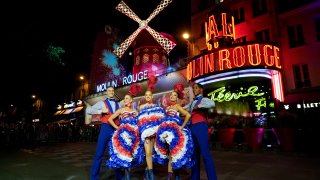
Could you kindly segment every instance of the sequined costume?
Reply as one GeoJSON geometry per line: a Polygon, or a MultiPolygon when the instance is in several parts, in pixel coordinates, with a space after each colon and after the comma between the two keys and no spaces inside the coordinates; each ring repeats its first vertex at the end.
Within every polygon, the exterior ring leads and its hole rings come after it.
{"type": "Polygon", "coordinates": [[[115,131],[109,144],[109,153],[110,157],[106,163],[108,167],[113,169],[118,168],[128,168],[134,166],[138,166],[144,162],[143,149],[140,143],[139,131],[137,124],[136,111],[129,112],[124,110],[121,115],[120,124],[119,128],[115,131]]]}
{"type": "Polygon", "coordinates": [[[174,109],[170,109],[166,111],[167,116],[163,120],[163,121],[159,127],[156,138],[155,149],[156,154],[154,160],[156,162],[163,165],[168,164],[170,155],[172,158],[172,169],[186,168],[190,168],[196,163],[192,160],[192,156],[194,148],[190,130],[185,126],[182,131],[178,128],[183,124],[183,120],[179,116],[179,112],[174,109]]]}
{"type": "Polygon", "coordinates": [[[138,120],[138,126],[139,128],[141,141],[144,142],[146,138],[151,137],[155,137],[159,126],[165,116],[165,112],[163,108],[158,105],[155,104],[150,106],[147,105],[143,108],[140,111],[137,118],[138,120]]]}

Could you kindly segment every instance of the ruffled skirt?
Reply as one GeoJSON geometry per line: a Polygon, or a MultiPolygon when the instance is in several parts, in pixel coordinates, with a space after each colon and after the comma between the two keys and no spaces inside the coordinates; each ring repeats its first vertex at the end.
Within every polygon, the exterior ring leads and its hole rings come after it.
{"type": "Polygon", "coordinates": [[[173,117],[167,116],[169,117],[165,118],[159,127],[156,137],[156,141],[154,149],[156,153],[153,160],[159,164],[164,165],[168,164],[170,156],[172,159],[172,169],[186,168],[190,168],[196,163],[192,158],[192,156],[194,149],[193,143],[191,135],[191,131],[187,128],[180,130],[178,126],[182,124],[181,122],[182,120],[177,117],[173,117]]]}
{"type": "Polygon", "coordinates": [[[133,124],[125,123],[126,124],[121,124],[117,130],[114,133],[109,144],[109,153],[110,157],[107,161],[106,163],[108,167],[112,169],[121,168],[128,168],[133,166],[137,166],[141,165],[144,161],[144,155],[143,148],[140,143],[140,139],[139,135],[138,126],[133,124]]]}
{"type": "Polygon", "coordinates": [[[162,120],[165,116],[165,114],[163,108],[156,106],[157,107],[146,108],[141,110],[138,116],[138,124],[140,135],[140,136],[142,143],[144,142],[146,138],[151,137],[156,137],[156,134],[158,130],[159,125],[161,124],[162,120]]]}

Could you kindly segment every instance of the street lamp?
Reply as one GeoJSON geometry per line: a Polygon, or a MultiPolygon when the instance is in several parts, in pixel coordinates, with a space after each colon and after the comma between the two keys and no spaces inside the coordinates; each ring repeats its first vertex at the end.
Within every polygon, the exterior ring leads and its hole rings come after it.
{"type": "Polygon", "coordinates": [[[82,76],[79,77],[82,82],[81,96],[81,100],[83,98],[84,94],[84,78],[85,80],[84,76],[80,75],[82,76]]]}
{"type": "Polygon", "coordinates": [[[188,33],[184,33],[183,36],[184,39],[188,41],[189,37],[189,34],[188,33]]]}
{"type": "Polygon", "coordinates": [[[33,100],[32,105],[32,121],[35,122],[39,122],[39,119],[42,119],[43,107],[44,104],[42,99],[38,96],[34,94],[31,95],[32,102],[33,100]]]}
{"type": "Polygon", "coordinates": [[[189,57],[192,56],[193,52],[192,51],[192,46],[193,46],[189,39],[190,37],[189,33],[185,32],[187,33],[183,33],[182,37],[184,38],[182,39],[185,39],[187,43],[187,61],[189,61],[189,57]]]}

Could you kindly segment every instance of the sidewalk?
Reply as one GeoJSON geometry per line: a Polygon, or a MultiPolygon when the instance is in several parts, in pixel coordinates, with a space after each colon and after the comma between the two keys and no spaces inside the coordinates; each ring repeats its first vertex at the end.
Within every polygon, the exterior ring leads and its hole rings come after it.
{"type": "MultiPolygon", "coordinates": [[[[33,151],[29,150],[7,151],[0,151],[0,179],[5,180],[89,180],[92,161],[95,150],[96,143],[84,142],[71,143],[49,144],[39,146],[33,151]]],[[[212,156],[214,160],[219,180],[317,180],[320,176],[320,160],[319,156],[307,156],[303,154],[295,153],[285,153],[277,151],[264,151],[258,152],[236,151],[228,151],[220,149],[212,150],[212,156]]],[[[154,170],[157,180],[165,180],[167,173],[167,167],[163,166],[155,165],[154,170]]],[[[110,180],[114,179],[114,171],[107,169],[104,162],[101,167],[101,180],[110,180]]],[[[132,180],[142,180],[144,175],[144,170],[145,166],[132,169],[132,180]]],[[[184,169],[180,171],[181,179],[190,179],[191,170],[184,169]]],[[[206,176],[203,164],[202,163],[201,174],[201,180],[205,180],[206,176]]]]}

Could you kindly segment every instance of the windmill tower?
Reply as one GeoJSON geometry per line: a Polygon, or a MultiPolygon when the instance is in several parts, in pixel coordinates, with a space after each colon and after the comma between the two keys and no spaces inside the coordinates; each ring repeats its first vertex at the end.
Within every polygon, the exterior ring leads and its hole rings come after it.
{"type": "Polygon", "coordinates": [[[146,20],[141,20],[122,0],[116,7],[116,9],[135,21],[139,24],[139,28],[135,31],[122,43],[113,51],[120,58],[124,54],[131,44],[135,41],[134,59],[133,74],[146,70],[148,70],[148,73],[158,74],[162,74],[165,72],[168,65],[168,55],[172,49],[177,45],[174,39],[171,35],[164,33],[160,33],[148,26],[148,23],[158,14],[173,1],[171,0],[162,0],[156,8],[149,16],[146,20]]]}

